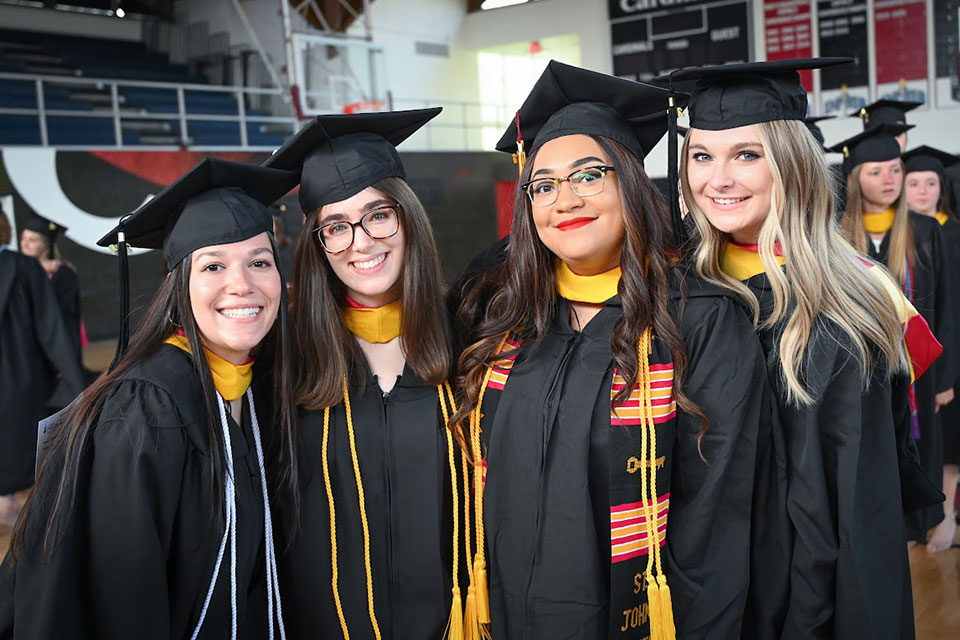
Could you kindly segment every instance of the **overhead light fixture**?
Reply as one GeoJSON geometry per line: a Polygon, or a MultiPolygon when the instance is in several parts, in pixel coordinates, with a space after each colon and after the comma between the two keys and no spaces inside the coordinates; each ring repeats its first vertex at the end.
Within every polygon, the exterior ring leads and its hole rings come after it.
{"type": "Polygon", "coordinates": [[[487,10],[500,8],[515,5],[526,3],[529,0],[484,0],[481,5],[481,10],[487,10]]]}
{"type": "Polygon", "coordinates": [[[116,10],[115,14],[118,18],[122,18],[125,17],[125,12],[122,8],[118,7],[116,10]]]}

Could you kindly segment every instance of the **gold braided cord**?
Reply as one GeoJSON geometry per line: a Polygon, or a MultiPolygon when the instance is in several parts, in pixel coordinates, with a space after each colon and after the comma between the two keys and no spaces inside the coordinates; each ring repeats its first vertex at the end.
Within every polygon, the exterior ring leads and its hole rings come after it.
{"type": "MultiPolygon", "coordinates": [[[[452,434],[449,427],[450,415],[444,395],[444,385],[449,389],[449,384],[445,383],[437,386],[439,401],[442,414],[446,441],[452,493],[452,513],[453,517],[452,550],[452,598],[451,609],[447,626],[444,635],[444,640],[463,640],[463,618],[461,592],[459,586],[459,516],[458,481],[452,434]]],[[[451,394],[450,401],[451,410],[455,412],[456,408],[451,394]]]]}
{"type": "Polygon", "coordinates": [[[342,383],[345,411],[351,456],[357,489],[364,544],[364,559],[367,587],[368,608],[370,620],[376,640],[381,640],[381,635],[374,608],[371,559],[370,561],[370,539],[368,521],[366,513],[364,491],[357,453],[350,401],[346,377],[344,376],[342,383]]]}
{"type": "Polygon", "coordinates": [[[328,406],[324,411],[324,417],[321,454],[322,458],[322,468],[327,496],[330,516],[330,528],[332,583],[333,596],[343,635],[345,640],[349,640],[349,633],[342,606],[338,586],[338,569],[335,507],[330,479],[328,457],[328,444],[330,409],[328,406]]]}
{"type": "MultiPolygon", "coordinates": [[[[649,327],[642,335],[638,344],[638,390],[640,395],[638,399],[641,411],[641,460],[645,462],[655,458],[656,449],[650,446],[646,412],[648,380],[649,374],[649,327]]],[[[654,560],[652,546],[655,533],[650,529],[653,518],[651,514],[650,495],[656,495],[656,486],[650,487],[650,482],[655,478],[649,477],[645,470],[641,469],[641,505],[643,510],[647,537],[648,556],[645,573],[649,581],[653,568],[654,560]]]]}

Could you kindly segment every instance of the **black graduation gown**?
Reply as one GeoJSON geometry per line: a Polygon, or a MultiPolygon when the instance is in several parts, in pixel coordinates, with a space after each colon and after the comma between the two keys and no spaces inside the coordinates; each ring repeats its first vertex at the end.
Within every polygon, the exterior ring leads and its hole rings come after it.
{"type": "MultiPolygon", "coordinates": [[[[579,332],[569,328],[567,302],[562,300],[553,324],[536,348],[522,345],[511,369],[488,387],[484,398],[482,425],[487,467],[484,502],[492,634],[498,640],[645,638],[649,635],[648,612],[642,576],[647,561],[646,550],[629,544],[634,535],[620,527],[620,514],[641,500],[639,428],[612,420],[611,405],[615,368],[610,349],[610,336],[622,310],[616,296],[579,332]]],[[[773,460],[771,406],[761,348],[744,309],[728,295],[690,277],[688,300],[679,322],[689,358],[684,390],[709,418],[709,429],[702,439],[703,462],[698,451],[699,419],[664,404],[656,417],[657,504],[667,529],[661,555],[671,592],[678,638],[772,637],[785,597],[785,577],[776,559],[787,554],[787,545],[774,525],[777,507],[768,500],[781,480],[773,460]],[[763,558],[767,577],[757,579],[767,593],[751,593],[751,575],[763,558]],[[768,620],[744,621],[747,608],[768,620]],[[767,556],[756,551],[769,544],[767,556]]],[[[672,357],[664,341],[653,338],[650,369],[665,376],[672,394],[672,357]]]]}
{"type": "MultiPolygon", "coordinates": [[[[944,239],[944,246],[950,261],[948,270],[953,277],[950,298],[954,311],[954,345],[943,345],[953,358],[958,378],[953,385],[955,394],[960,393],[960,221],[951,215],[941,226],[944,239]]],[[[943,451],[943,464],[960,464],[960,397],[955,396],[955,400],[940,410],[940,419],[942,427],[943,451]]]]}
{"type": "MultiPolygon", "coordinates": [[[[904,534],[898,461],[898,433],[893,417],[898,414],[901,424],[909,421],[906,384],[895,395],[881,365],[872,374],[868,392],[862,391],[861,368],[840,329],[820,319],[808,342],[808,383],[815,404],[799,407],[787,404],[778,351],[780,329],[776,327],[760,331],[769,377],[778,390],[778,410],[786,442],[788,477],[787,507],[793,531],[790,597],[783,637],[792,639],[837,638],[905,639],[914,637],[910,576],[904,534]]],[[[766,274],[762,273],[744,281],[760,301],[762,320],[770,317],[774,297],[766,274]]]]}
{"type": "MultiPolygon", "coordinates": [[[[188,354],[171,345],[162,345],[156,353],[124,374],[107,399],[97,421],[89,450],[84,456],[74,515],[61,543],[47,559],[42,554],[42,519],[31,518],[24,551],[15,567],[8,556],[0,570],[0,638],[16,640],[115,640],[189,640],[197,623],[215,567],[224,527],[214,523],[216,501],[209,491],[207,429],[198,375],[188,354]]],[[[265,567],[263,544],[264,519],[259,468],[245,400],[242,429],[228,416],[235,468],[237,512],[237,599],[241,638],[266,638],[265,567]]],[[[230,637],[231,621],[229,544],[199,638],[220,640],[230,637]]],[[[51,473],[37,489],[39,514],[48,514],[57,480],[51,473]]],[[[260,410],[270,391],[255,385],[260,427],[269,428],[268,412],[260,410]]],[[[53,450],[50,455],[63,457],[62,451],[53,450]]]]}
{"type": "MultiPolygon", "coordinates": [[[[362,479],[370,540],[370,561],[376,619],[383,637],[393,640],[439,640],[444,632],[451,601],[451,547],[450,481],[446,440],[436,387],[426,385],[408,365],[388,394],[383,394],[374,375],[365,366],[360,387],[350,389],[351,412],[362,479]]],[[[289,639],[343,638],[331,584],[330,515],[322,464],[323,411],[300,411],[299,424],[303,445],[302,519],[300,532],[280,563],[286,590],[284,603],[289,639]]],[[[362,526],[343,403],[331,408],[328,447],[328,462],[335,507],[339,594],[351,640],[375,638],[369,617],[362,526]]]]}
{"type": "MultiPolygon", "coordinates": [[[[71,344],[79,365],[82,369],[81,333],[80,328],[81,318],[79,280],[74,270],[62,263],[58,269],[49,279],[54,291],[60,311],[63,317],[71,344]]],[[[70,393],[69,385],[58,382],[50,399],[49,406],[54,411],[61,409],[70,403],[76,395],[70,393]]]]}
{"type": "Polygon", "coordinates": [[[33,485],[38,421],[47,415],[46,406],[59,371],[68,393],[75,397],[83,387],[83,376],[49,282],[36,259],[3,249],[0,253],[0,419],[0,495],[10,494],[33,485]]]}
{"type": "MultiPolygon", "coordinates": [[[[913,291],[905,293],[928,324],[930,329],[944,348],[944,353],[925,374],[915,381],[914,387],[920,436],[916,441],[923,471],[937,486],[942,482],[943,446],[940,416],[935,411],[935,395],[952,387],[957,376],[954,361],[949,349],[954,343],[954,326],[955,302],[950,300],[953,274],[949,272],[950,262],[939,223],[934,218],[909,211],[917,254],[912,264],[913,291]]],[[[943,519],[942,505],[935,505],[908,515],[906,536],[910,540],[926,541],[926,532],[943,519]]],[[[883,239],[879,251],[869,241],[870,257],[886,265],[890,239],[889,231],[883,239]]]]}

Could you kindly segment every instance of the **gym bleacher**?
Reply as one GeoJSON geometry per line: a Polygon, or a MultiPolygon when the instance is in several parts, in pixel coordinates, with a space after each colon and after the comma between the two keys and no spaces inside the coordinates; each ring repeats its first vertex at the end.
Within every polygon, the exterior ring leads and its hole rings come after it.
{"type": "Polygon", "coordinates": [[[286,129],[277,122],[257,120],[273,116],[268,110],[250,108],[246,94],[241,105],[233,89],[211,85],[204,77],[191,72],[186,65],[171,63],[166,55],[146,49],[143,43],[0,29],[0,145],[43,145],[40,112],[46,113],[47,145],[91,147],[110,146],[278,147],[282,142],[286,129]],[[114,118],[114,85],[116,92],[118,118],[114,118]],[[241,131],[241,108],[243,112],[246,140],[241,131]],[[187,136],[181,134],[181,122],[186,122],[187,136]],[[178,91],[182,91],[183,111],[181,115],[178,91]]]}

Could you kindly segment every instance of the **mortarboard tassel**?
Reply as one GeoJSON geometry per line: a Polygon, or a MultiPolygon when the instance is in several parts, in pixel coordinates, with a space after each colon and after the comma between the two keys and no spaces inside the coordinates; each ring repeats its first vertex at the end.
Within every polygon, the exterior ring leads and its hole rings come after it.
{"type": "Polygon", "coordinates": [[[129,215],[119,218],[116,251],[119,258],[119,281],[120,325],[117,346],[114,359],[108,368],[110,372],[119,364],[125,352],[129,342],[129,331],[130,293],[128,253],[129,249],[125,237],[124,224],[129,215]]]}
{"type": "Polygon", "coordinates": [[[453,533],[452,538],[452,599],[451,608],[447,625],[443,638],[447,640],[464,640],[464,620],[461,595],[459,584],[459,512],[458,477],[453,442],[453,437],[450,430],[448,410],[444,395],[444,387],[447,391],[451,410],[456,413],[456,407],[449,383],[445,382],[437,387],[441,409],[444,420],[444,428],[446,437],[452,494],[453,533]]]}
{"type": "Polygon", "coordinates": [[[522,174],[526,161],[526,156],[522,134],[520,128],[520,122],[519,111],[517,111],[515,115],[515,121],[517,132],[517,152],[512,156],[513,160],[518,166],[518,175],[522,174]]]}
{"type": "Polygon", "coordinates": [[[680,212],[679,197],[677,191],[678,177],[678,141],[677,120],[681,110],[676,107],[675,95],[670,95],[667,113],[668,127],[668,197],[675,244],[678,254],[686,239],[684,227],[680,212]]]}

